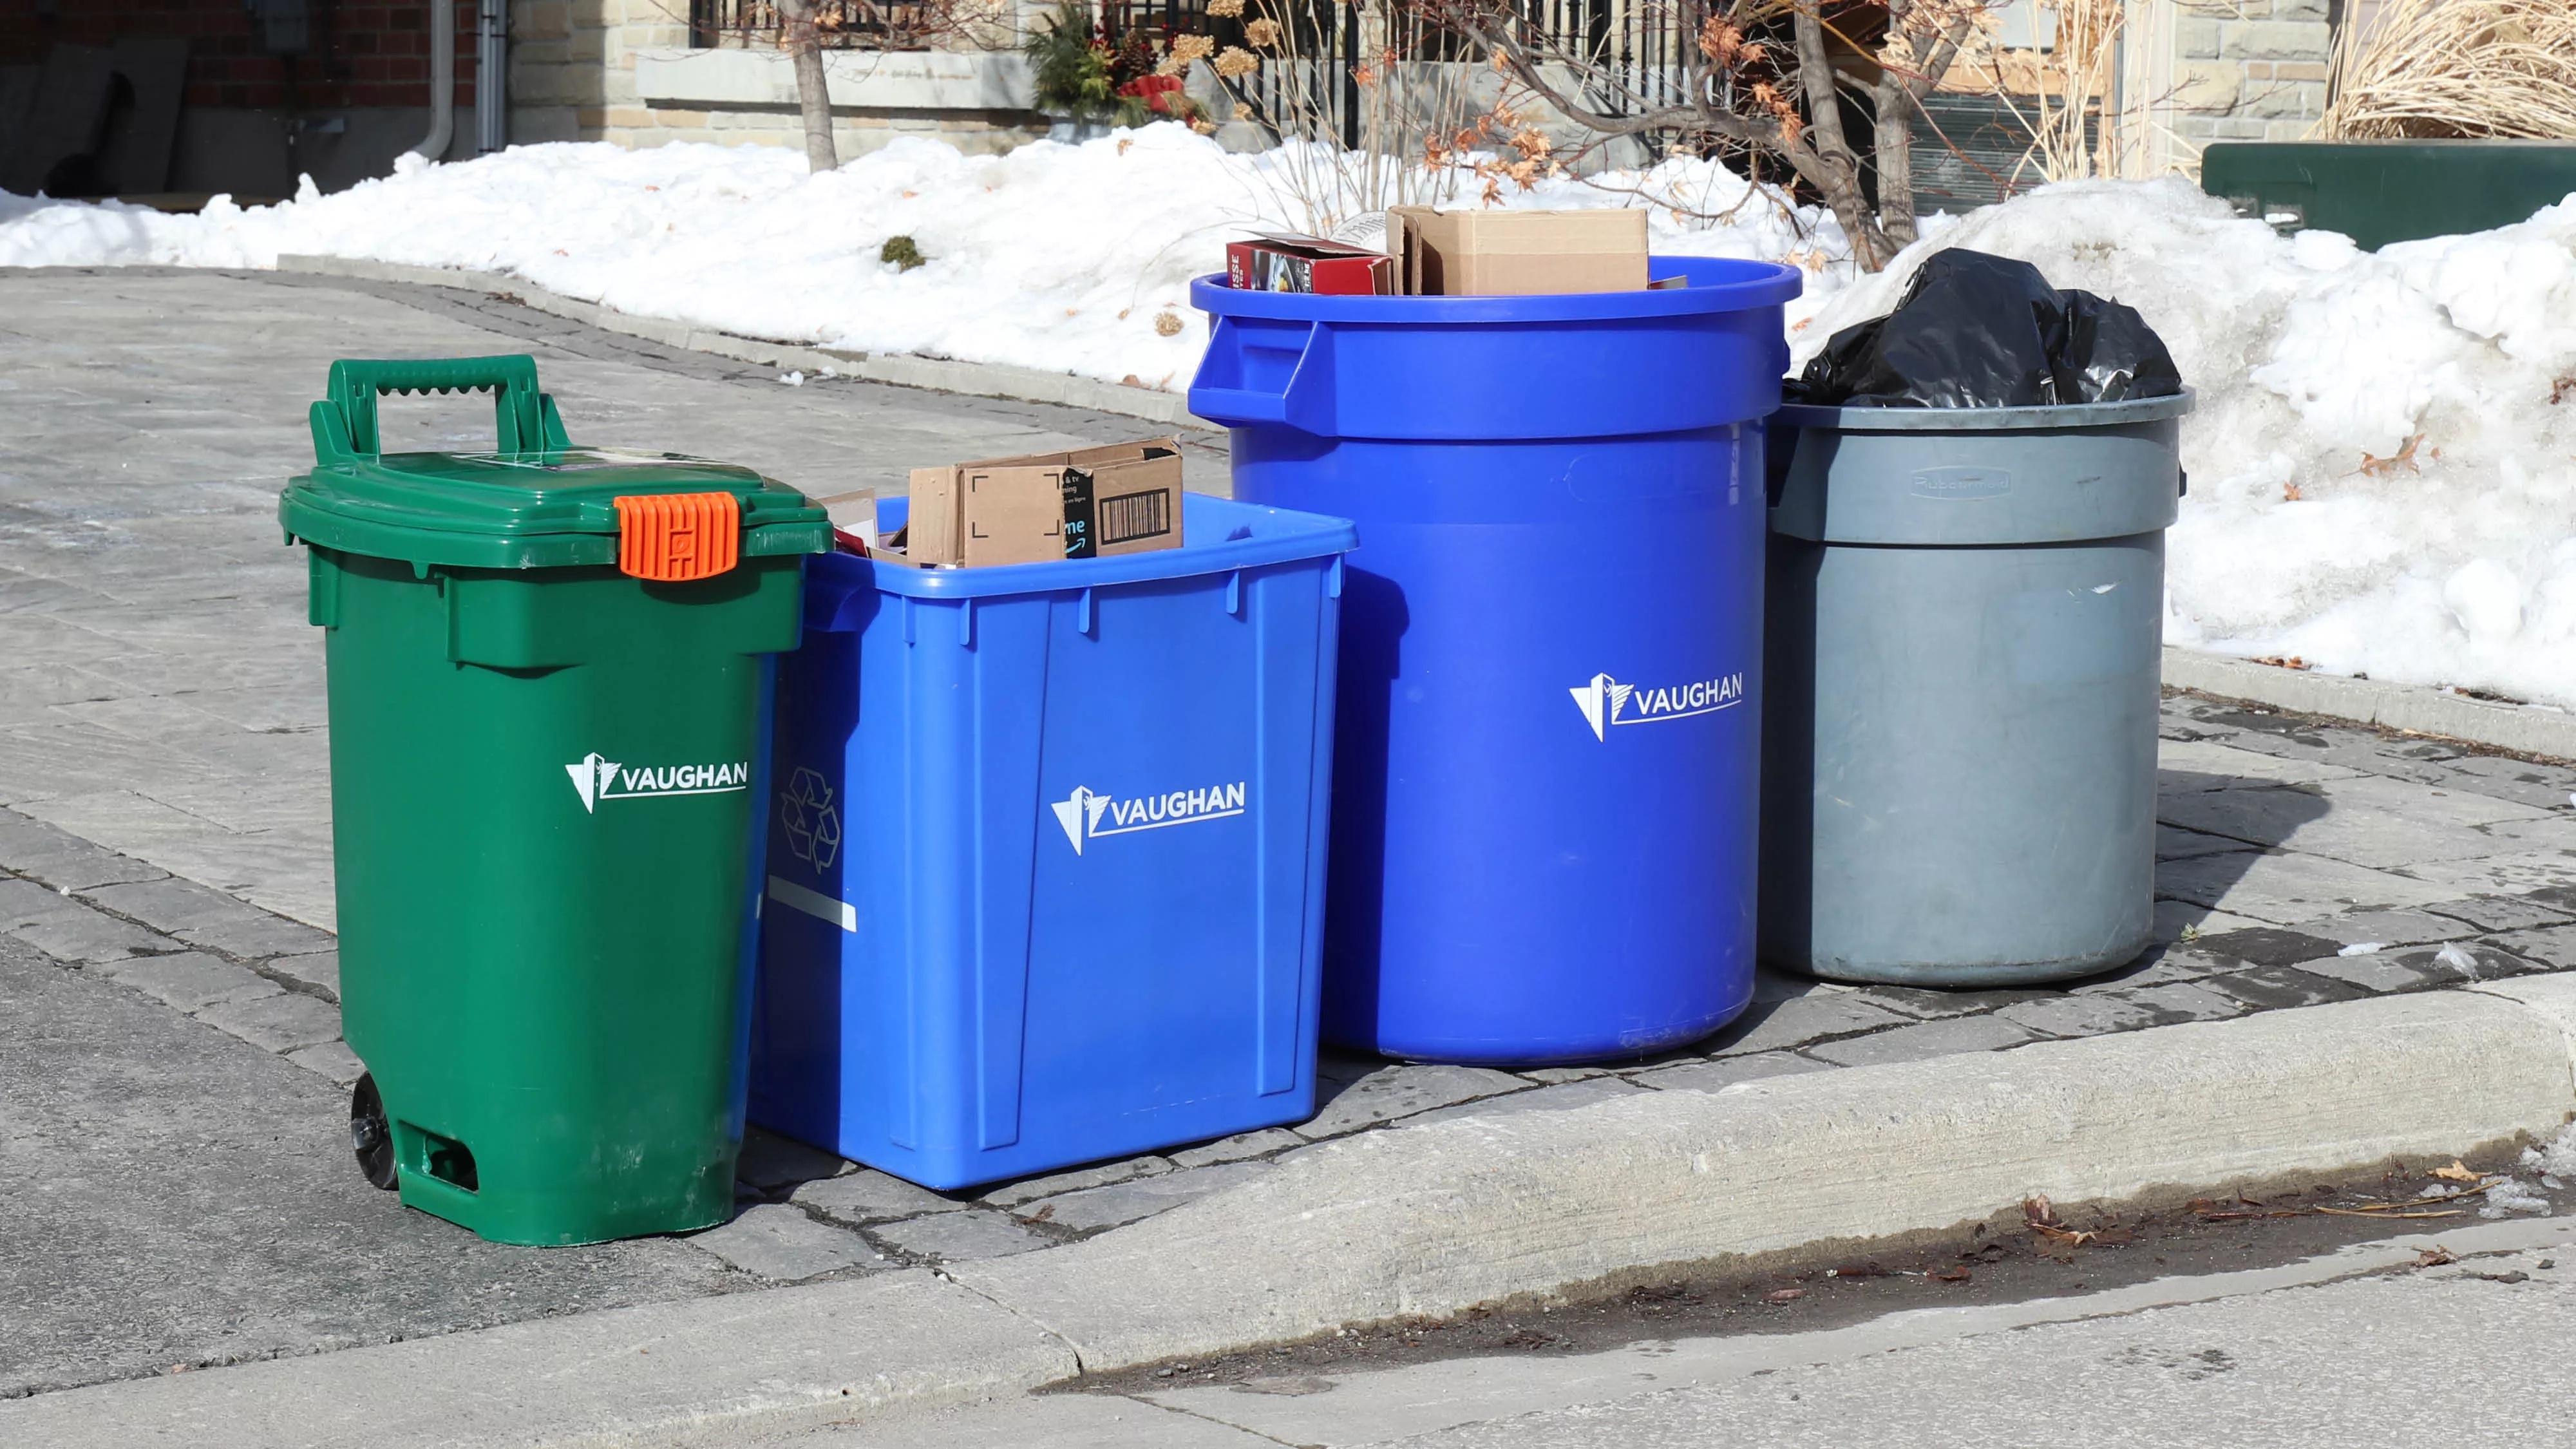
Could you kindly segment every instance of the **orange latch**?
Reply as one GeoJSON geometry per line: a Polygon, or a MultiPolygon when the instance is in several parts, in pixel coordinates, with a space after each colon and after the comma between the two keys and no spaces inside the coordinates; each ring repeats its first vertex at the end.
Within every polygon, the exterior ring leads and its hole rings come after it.
{"type": "Polygon", "coordinates": [[[732,569],[738,561],[740,524],[738,498],[730,492],[615,497],[613,501],[620,520],[619,569],[627,575],[653,581],[687,581],[714,576],[732,569]]]}

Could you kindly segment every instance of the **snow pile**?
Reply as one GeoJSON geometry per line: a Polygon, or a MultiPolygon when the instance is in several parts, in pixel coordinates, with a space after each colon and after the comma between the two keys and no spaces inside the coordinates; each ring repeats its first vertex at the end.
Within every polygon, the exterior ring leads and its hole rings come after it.
{"type": "MultiPolygon", "coordinates": [[[[156,264],[264,268],[295,252],[494,271],[622,311],[778,341],[1003,363],[1176,390],[1186,387],[1207,332],[1186,299],[1189,278],[1223,269],[1223,243],[1249,229],[1306,226],[1296,187],[1316,158],[1284,151],[1239,157],[1171,122],[1073,145],[1040,142],[1000,156],[968,156],[937,140],[906,138],[818,177],[789,149],[688,144],[633,151],[602,143],[528,146],[452,166],[407,161],[396,176],[247,212],[224,201],[193,217],[135,208],[32,201],[0,194],[0,265],[156,264]],[[886,239],[911,236],[927,263],[907,273],[878,260],[886,239]]],[[[1659,251],[1768,258],[1799,252],[1817,269],[1846,251],[1829,216],[1811,208],[1794,213],[1713,162],[1676,161],[1646,172],[1552,182],[1506,199],[1511,207],[1593,207],[1659,202],[1650,219],[1659,251]],[[1680,221],[1676,210],[1733,214],[1717,223],[1680,221]]]]}
{"type": "MultiPolygon", "coordinates": [[[[1711,162],[1671,161],[1649,172],[1552,183],[1506,198],[1516,208],[1647,204],[1658,251],[1800,261],[1809,291],[1788,313],[1800,363],[1839,327],[1884,310],[1929,249],[1958,244],[2033,261],[2056,286],[2085,288],[2135,305],[2164,336],[2201,403],[2182,431],[2191,491],[2171,537],[2167,640],[2247,656],[2296,656],[2319,668],[2576,706],[2576,202],[2493,232],[2399,245],[2369,256],[2332,233],[2284,239],[2181,181],[2065,183],[1955,221],[1940,217],[1886,275],[1850,282],[1840,230],[1815,208],[1794,210],[1711,162]]],[[[497,271],[627,312],[782,341],[1003,363],[1175,390],[1186,387],[1206,333],[1185,292],[1190,277],[1220,269],[1223,241],[1252,227],[1309,225],[1296,195],[1308,153],[1233,154],[1167,123],[1076,145],[1040,143],[994,158],[910,138],[815,177],[786,149],[687,145],[632,152],[604,144],[531,146],[249,212],[222,203],[195,217],[0,196],[0,264],[272,265],[279,253],[315,253],[497,271]],[[877,259],[891,236],[912,236],[928,263],[907,273],[877,259]]]]}
{"type": "Polygon", "coordinates": [[[2565,1181],[2576,1178],[2576,1124],[2563,1129],[2556,1138],[2539,1148],[2525,1149],[2519,1164],[2525,1169],[2540,1172],[2545,1185],[2555,1188],[2565,1181]]]}
{"type": "Polygon", "coordinates": [[[2321,669],[2407,682],[2476,688],[2563,706],[2576,705],[2576,201],[2499,231],[2401,244],[2366,255],[2339,234],[2308,232],[2286,240],[2177,179],[2153,183],[2069,182],[1972,215],[1831,300],[1792,340],[1800,365],[1837,328],[1886,310],[1920,258],[1939,246],[1965,246],[2034,262],[2055,285],[2087,288],[2136,306],[2167,341],[2200,402],[2182,432],[2190,492],[2170,540],[2167,642],[2250,656],[2295,656],[2321,669]]]}

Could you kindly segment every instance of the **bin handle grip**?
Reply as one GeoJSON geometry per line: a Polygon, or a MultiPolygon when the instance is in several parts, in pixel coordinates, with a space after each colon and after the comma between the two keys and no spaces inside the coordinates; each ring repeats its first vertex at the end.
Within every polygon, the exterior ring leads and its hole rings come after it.
{"type": "MultiPolygon", "coordinates": [[[[1190,389],[1187,402],[1192,413],[1219,424],[1278,423],[1322,436],[1333,431],[1334,357],[1332,328],[1311,322],[1285,384],[1278,392],[1197,384],[1190,389]]],[[[1245,351],[1245,345],[1234,335],[1236,319],[1221,316],[1208,351],[1245,351]]]]}
{"type": "Polygon", "coordinates": [[[382,453],[376,399],[384,392],[492,391],[495,395],[496,451],[519,452],[571,446],[552,398],[540,390],[533,356],[523,354],[449,359],[395,360],[342,359],[331,364],[325,399],[313,404],[310,413],[317,463],[345,462],[382,453]]]}

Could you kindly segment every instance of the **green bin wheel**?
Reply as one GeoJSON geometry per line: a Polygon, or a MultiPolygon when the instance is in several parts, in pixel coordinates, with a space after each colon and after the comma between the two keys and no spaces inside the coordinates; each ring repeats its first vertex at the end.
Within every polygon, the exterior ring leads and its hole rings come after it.
{"type": "Polygon", "coordinates": [[[380,1189],[391,1190],[397,1187],[399,1178],[390,1126],[380,1094],[371,1073],[361,1075],[353,1091],[349,1128],[351,1141],[358,1164],[370,1183],[380,1189]]]}

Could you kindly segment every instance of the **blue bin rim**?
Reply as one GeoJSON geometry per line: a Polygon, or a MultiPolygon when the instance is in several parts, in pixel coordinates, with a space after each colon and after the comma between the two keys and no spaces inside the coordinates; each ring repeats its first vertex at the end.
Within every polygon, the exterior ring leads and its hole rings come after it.
{"type": "MultiPolygon", "coordinates": [[[[1103,558],[1055,560],[1026,564],[970,568],[923,568],[837,553],[813,556],[807,563],[808,596],[831,591],[836,606],[841,595],[864,589],[910,598],[955,599],[1072,592],[1091,588],[1206,575],[1336,556],[1357,548],[1357,527],[1349,520],[1195,494],[1183,495],[1184,537],[1203,528],[1230,532],[1239,527],[1256,530],[1251,537],[1103,558]]],[[[817,624],[820,611],[808,609],[808,628],[832,628],[829,619],[817,624]]],[[[886,504],[908,504],[908,499],[880,499],[880,520],[886,504]]]]}
{"type": "Polygon", "coordinates": [[[1655,255],[1650,270],[1665,276],[1675,267],[1692,279],[1689,286],[1646,290],[1518,296],[1324,296],[1234,288],[1221,273],[1198,277],[1191,282],[1191,304],[1212,315],[1313,322],[1404,324],[1511,324],[1605,321],[1738,311],[1784,304],[1801,294],[1804,273],[1786,264],[1730,258],[1655,255]]]}
{"type": "Polygon", "coordinates": [[[2178,394],[2116,402],[2016,407],[1950,408],[1784,404],[1769,419],[1775,427],[1851,433],[1922,432],[2055,431],[2137,424],[2178,418],[2194,410],[2197,390],[2187,387],[2178,394]]]}

